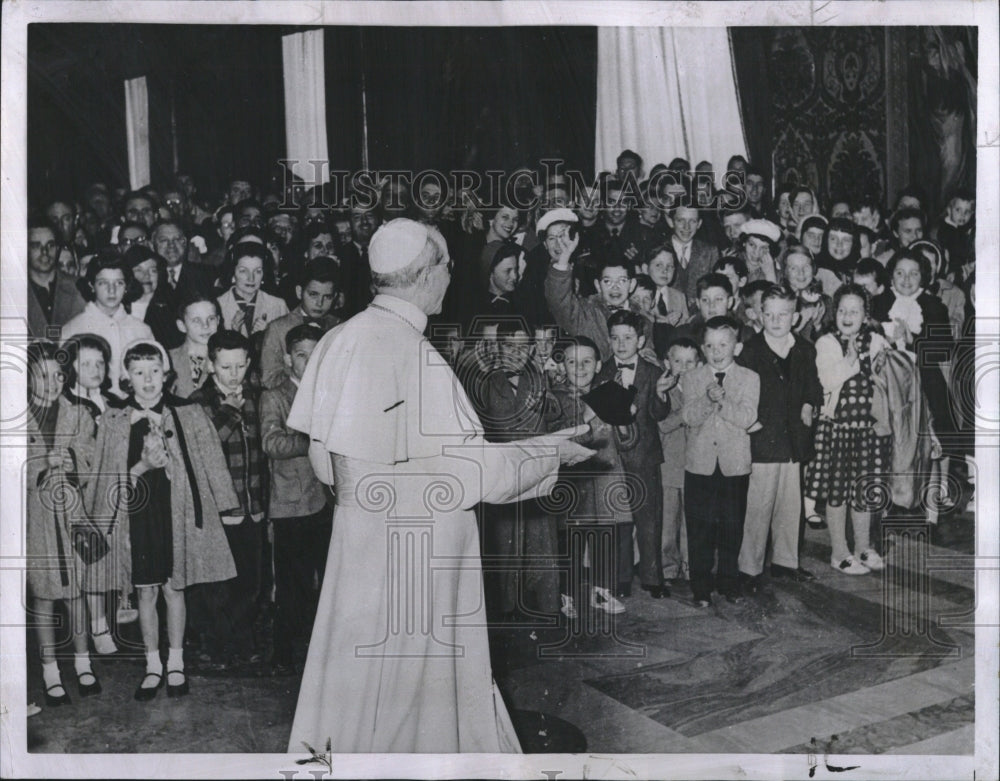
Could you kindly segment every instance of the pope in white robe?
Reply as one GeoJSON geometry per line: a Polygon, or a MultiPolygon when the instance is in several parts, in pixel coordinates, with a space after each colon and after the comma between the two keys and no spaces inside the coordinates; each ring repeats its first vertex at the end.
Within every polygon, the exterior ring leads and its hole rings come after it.
{"type": "Polygon", "coordinates": [[[313,465],[322,480],[334,485],[337,498],[328,561],[289,743],[289,752],[307,753],[304,743],[322,751],[329,741],[333,752],[492,753],[521,751],[509,715],[492,677],[483,596],[478,529],[472,508],[479,502],[504,503],[540,496],[552,489],[560,463],[580,462],[592,453],[568,439],[572,431],[506,444],[488,444],[467,396],[445,360],[422,335],[429,314],[438,311],[451,275],[446,246],[436,230],[408,220],[393,220],[373,236],[368,253],[378,294],[369,308],[327,333],[314,350],[289,416],[288,425],[311,436],[313,465]]]}

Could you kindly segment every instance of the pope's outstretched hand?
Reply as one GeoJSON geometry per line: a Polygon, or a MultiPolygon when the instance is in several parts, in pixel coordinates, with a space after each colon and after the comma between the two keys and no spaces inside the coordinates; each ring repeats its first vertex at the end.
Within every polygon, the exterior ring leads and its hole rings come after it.
{"type": "Polygon", "coordinates": [[[561,438],[558,444],[560,461],[562,465],[570,466],[582,462],[595,455],[596,451],[587,448],[571,439],[574,437],[589,433],[590,428],[587,424],[555,431],[551,436],[561,438]]]}

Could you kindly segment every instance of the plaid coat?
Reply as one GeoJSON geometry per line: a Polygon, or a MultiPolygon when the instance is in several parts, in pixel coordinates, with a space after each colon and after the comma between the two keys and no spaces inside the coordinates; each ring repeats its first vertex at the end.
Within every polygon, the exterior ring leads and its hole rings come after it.
{"type": "Polygon", "coordinates": [[[219,435],[225,457],[240,503],[240,514],[261,515],[266,509],[267,468],[262,446],[258,395],[248,384],[244,383],[244,404],[240,410],[223,403],[223,396],[215,382],[210,380],[195,391],[189,398],[203,407],[219,435]]]}

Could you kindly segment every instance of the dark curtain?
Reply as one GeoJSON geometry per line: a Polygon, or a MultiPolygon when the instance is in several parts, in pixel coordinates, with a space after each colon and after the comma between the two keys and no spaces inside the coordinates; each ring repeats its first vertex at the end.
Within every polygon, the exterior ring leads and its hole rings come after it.
{"type": "Polygon", "coordinates": [[[29,206],[39,211],[52,199],[78,199],[90,182],[104,181],[111,185],[128,185],[128,171],[124,121],[124,88],[121,77],[124,36],[115,26],[36,24],[28,26],[27,133],[29,206]],[[85,58],[87,67],[80,65],[85,58]]]}
{"type": "MultiPolygon", "coordinates": [[[[281,36],[297,29],[275,26],[47,24],[29,26],[29,144],[30,196],[34,205],[54,197],[80,197],[87,184],[98,179],[121,186],[128,183],[124,122],[124,79],[145,74],[149,93],[151,182],[160,188],[173,179],[175,138],[179,171],[195,177],[201,200],[217,204],[229,179],[238,176],[267,187],[273,182],[277,161],[285,155],[285,139],[281,36]]],[[[374,169],[508,170],[554,156],[588,176],[593,175],[597,45],[595,28],[384,28],[328,27],[325,39],[329,151],[334,168],[358,170],[362,163],[362,76],[366,85],[370,163],[374,169]]]]}
{"type": "Polygon", "coordinates": [[[180,172],[191,174],[198,184],[200,196],[210,204],[219,203],[230,178],[243,178],[259,185],[266,185],[273,175],[277,161],[285,156],[284,100],[281,43],[282,28],[263,26],[187,26],[172,31],[177,49],[172,69],[180,172]]]}
{"type": "Polygon", "coordinates": [[[767,28],[742,27],[729,29],[729,33],[741,115],[751,164],[762,171],[770,182],[773,177],[771,161],[773,133],[771,86],[767,70],[767,52],[765,46],[765,35],[767,28]]]}
{"type": "Polygon", "coordinates": [[[364,63],[370,164],[374,170],[509,170],[550,155],[592,176],[595,132],[597,40],[595,28],[507,28],[328,28],[326,37],[328,117],[331,157],[360,162],[362,124],[357,63],[364,63]]]}

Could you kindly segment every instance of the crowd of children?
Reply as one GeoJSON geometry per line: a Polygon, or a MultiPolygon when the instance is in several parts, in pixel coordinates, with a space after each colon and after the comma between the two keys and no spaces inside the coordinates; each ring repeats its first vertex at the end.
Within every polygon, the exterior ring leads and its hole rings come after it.
{"type": "MultiPolygon", "coordinates": [[[[29,589],[39,615],[53,617],[55,601],[64,601],[71,621],[77,690],[81,697],[99,694],[102,686],[91,666],[88,637],[98,655],[116,655],[131,604],[136,604],[146,665],[134,695],[138,701],[150,701],[164,685],[170,698],[189,692],[184,652],[194,650],[202,667],[227,668],[236,663],[261,664],[264,645],[257,628],[261,606],[274,602],[272,671],[287,675],[295,670],[294,644],[308,634],[324,569],[332,515],[331,498],[308,464],[306,435],[285,428],[285,419],[312,348],[337,319],[330,315],[337,272],[329,257],[305,264],[297,290],[301,306],[270,321],[259,349],[241,330],[224,328],[222,300],[195,290],[178,303],[176,325],[185,340],[169,352],[142,322],[128,314],[126,290],[132,279],[127,262],[109,253],[90,262],[86,282],[102,309],[92,318],[102,327],[87,332],[75,317],[61,346],[40,339],[29,346],[30,437],[27,542],[29,555],[58,562],[58,568],[29,568],[29,589]],[[109,594],[121,605],[109,627],[109,594]],[[168,633],[165,668],[160,640],[161,623],[168,633]],[[161,593],[166,612],[163,621],[157,611],[161,593]],[[261,367],[267,369],[268,388],[263,387],[261,367]]],[[[51,619],[37,625],[47,705],[71,702],[54,653],[59,644],[51,619]]],[[[246,257],[259,261],[259,251],[249,245],[246,257]]],[[[247,315],[243,322],[258,322],[264,314],[247,315]]]]}
{"type": "MultiPolygon", "coordinates": [[[[957,192],[931,238],[923,238],[926,218],[908,194],[885,224],[872,202],[859,203],[852,216],[823,214],[807,187],[788,192],[775,208],[698,209],[684,203],[607,204],[604,224],[589,203],[573,204],[554,186],[544,207],[529,215],[499,208],[477,246],[454,225],[446,231],[459,279],[482,287],[449,292],[453,314],[472,301],[474,320],[443,315],[430,332],[479,412],[489,439],[507,442],[584,423],[593,459],[565,471],[552,498],[481,510],[488,607],[499,616],[534,610],[578,619],[581,606],[612,615],[626,612],[634,581],[655,600],[689,590],[695,605],[710,606],[713,592],[732,602],[758,593],[765,575],[799,581],[815,578],[799,563],[803,524],[829,530],[830,564],[839,574],[860,575],[885,567],[873,484],[888,485],[906,453],[911,469],[938,481],[940,504],[926,510],[931,522],[959,500],[955,487],[969,444],[955,345],[970,333],[974,286],[973,197],[957,192]]],[[[171,244],[131,247],[123,226],[117,243],[91,255],[76,285],[84,298],[62,324],[53,321],[57,288],[44,226],[29,229],[33,293],[51,324],[63,325],[59,341],[37,340],[30,347],[27,495],[27,554],[49,564],[28,570],[34,611],[50,617],[61,600],[69,613],[77,691],[84,698],[102,690],[88,653],[115,654],[131,604],[136,603],[146,665],[133,696],[140,701],[189,693],[184,654],[203,665],[264,664],[279,674],[295,671],[295,643],[309,635],[330,538],[333,497],[312,472],[308,438],[285,423],[312,349],[325,332],[368,303],[364,260],[375,223],[370,212],[337,216],[303,204],[304,261],[286,263],[245,198],[218,211],[222,251],[172,263],[171,244]],[[261,606],[274,605],[270,643],[258,633],[261,606]],[[226,281],[224,288],[200,284],[201,275],[226,281]]],[[[58,668],[54,624],[42,620],[37,631],[47,704],[71,700],[58,668]]],[[[178,226],[165,219],[160,238],[178,226]]]]}

